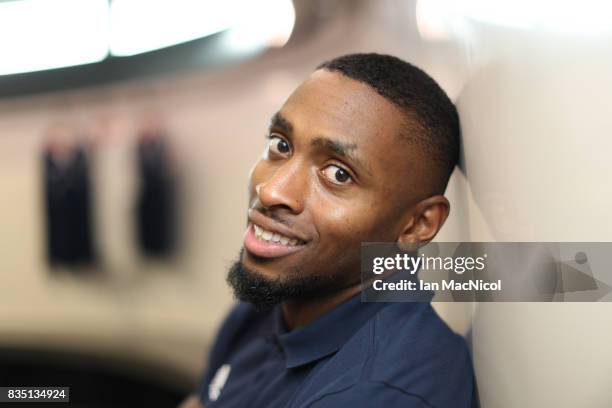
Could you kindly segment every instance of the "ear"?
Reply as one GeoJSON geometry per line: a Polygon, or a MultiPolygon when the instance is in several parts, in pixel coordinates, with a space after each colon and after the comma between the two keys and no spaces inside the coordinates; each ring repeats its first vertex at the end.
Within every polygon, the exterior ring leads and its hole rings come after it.
{"type": "Polygon", "coordinates": [[[427,198],[414,205],[412,215],[408,222],[404,227],[397,241],[399,247],[406,250],[415,250],[431,241],[436,235],[441,228],[447,218],[450,211],[450,205],[446,197],[440,195],[436,195],[427,198]]]}

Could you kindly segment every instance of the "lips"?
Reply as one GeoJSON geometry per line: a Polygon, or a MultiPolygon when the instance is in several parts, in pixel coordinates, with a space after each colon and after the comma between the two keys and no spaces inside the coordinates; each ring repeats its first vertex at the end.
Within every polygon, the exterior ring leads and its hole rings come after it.
{"type": "Polygon", "coordinates": [[[259,211],[255,209],[249,209],[248,214],[249,223],[244,238],[244,246],[247,251],[253,255],[265,258],[276,258],[285,256],[296,252],[304,248],[304,247],[309,240],[300,232],[296,229],[292,228],[285,223],[278,221],[263,214],[259,211]]]}
{"type": "Polygon", "coordinates": [[[276,232],[267,230],[257,224],[253,224],[254,231],[255,233],[255,237],[261,240],[269,242],[280,243],[287,246],[296,246],[300,242],[297,238],[292,238],[276,232]]]}
{"type": "Polygon", "coordinates": [[[302,249],[305,244],[303,241],[280,234],[280,233],[267,230],[256,224],[249,222],[244,238],[244,246],[247,251],[255,256],[267,258],[276,258],[285,256],[296,252],[302,249]]]}

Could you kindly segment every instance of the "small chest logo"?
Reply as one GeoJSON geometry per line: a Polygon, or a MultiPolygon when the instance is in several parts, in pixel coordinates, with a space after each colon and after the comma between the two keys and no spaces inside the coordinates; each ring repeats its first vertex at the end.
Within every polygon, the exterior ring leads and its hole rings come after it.
{"type": "Polygon", "coordinates": [[[217,400],[219,396],[222,389],[227,381],[232,367],[228,364],[224,364],[217,370],[212,380],[209,385],[209,400],[213,401],[217,400]]]}

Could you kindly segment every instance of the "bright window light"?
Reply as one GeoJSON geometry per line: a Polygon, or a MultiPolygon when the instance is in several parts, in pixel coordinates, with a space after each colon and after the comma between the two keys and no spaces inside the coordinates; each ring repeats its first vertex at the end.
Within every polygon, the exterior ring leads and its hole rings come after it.
{"type": "Polygon", "coordinates": [[[234,51],[244,52],[262,48],[283,46],[289,40],[295,21],[295,11],[291,0],[111,0],[50,0],[19,0],[4,2],[0,0],[0,75],[36,71],[97,62],[103,60],[109,55],[124,57],[165,48],[228,30],[227,45],[234,51]]]}
{"type": "Polygon", "coordinates": [[[248,1],[243,2],[240,13],[236,13],[233,28],[230,33],[229,44],[237,49],[247,49],[259,47],[282,47],[287,43],[292,33],[295,22],[295,9],[291,0],[280,0],[248,1]]]}
{"type": "Polygon", "coordinates": [[[108,55],[108,0],[22,0],[19,1],[0,2],[0,75],[36,71],[97,62],[103,60],[108,55]]]}
{"type": "Polygon", "coordinates": [[[515,0],[511,1],[463,0],[465,15],[474,19],[490,23],[525,29],[532,29],[565,33],[594,33],[612,30],[610,22],[612,18],[612,5],[609,1],[595,0],[565,1],[551,0],[515,0]]]}
{"type": "Polygon", "coordinates": [[[478,21],[490,24],[526,30],[531,30],[571,34],[588,34],[612,31],[612,2],[599,0],[563,1],[553,0],[418,0],[417,7],[417,23],[420,34],[423,38],[433,40],[449,38],[452,32],[459,31],[466,20],[478,21]]]}
{"type": "Polygon", "coordinates": [[[438,41],[450,39],[451,35],[451,27],[456,18],[456,11],[449,0],[417,0],[416,7],[416,19],[418,32],[423,39],[427,40],[438,41]]]}
{"type": "Polygon", "coordinates": [[[111,54],[117,56],[130,56],[163,48],[204,37],[230,28],[235,19],[235,15],[240,12],[243,1],[235,0],[214,1],[210,0],[114,0],[111,4],[111,37],[110,44],[111,54]]]}

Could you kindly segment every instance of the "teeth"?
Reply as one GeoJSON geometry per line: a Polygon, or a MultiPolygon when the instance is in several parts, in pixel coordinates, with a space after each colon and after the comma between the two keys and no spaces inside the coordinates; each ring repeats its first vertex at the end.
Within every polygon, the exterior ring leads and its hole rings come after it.
{"type": "Polygon", "coordinates": [[[259,226],[253,223],[256,238],[266,241],[280,243],[283,245],[294,246],[298,245],[298,239],[292,239],[283,235],[266,230],[259,226]]]}

